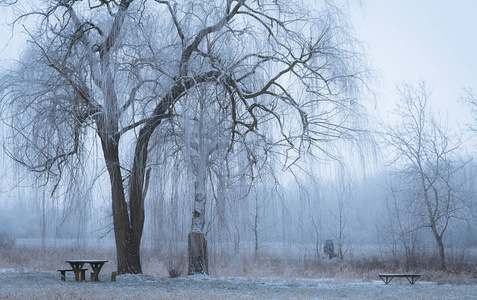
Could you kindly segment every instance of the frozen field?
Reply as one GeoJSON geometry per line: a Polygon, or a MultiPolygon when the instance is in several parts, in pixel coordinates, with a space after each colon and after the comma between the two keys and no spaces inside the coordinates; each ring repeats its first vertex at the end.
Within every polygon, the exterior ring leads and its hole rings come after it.
{"type": "Polygon", "coordinates": [[[192,299],[341,299],[477,299],[477,284],[456,285],[448,284],[439,285],[435,283],[419,281],[414,285],[410,285],[406,280],[397,280],[387,285],[379,280],[369,282],[349,281],[340,281],[332,279],[292,279],[254,278],[217,278],[202,276],[181,277],[173,279],[165,277],[155,277],[147,275],[123,275],[118,277],[116,282],[110,282],[109,273],[100,275],[101,282],[72,282],[72,273],[67,274],[67,282],[61,282],[59,272],[43,272],[39,271],[29,272],[3,268],[0,272],[0,299],[192,299]]]}

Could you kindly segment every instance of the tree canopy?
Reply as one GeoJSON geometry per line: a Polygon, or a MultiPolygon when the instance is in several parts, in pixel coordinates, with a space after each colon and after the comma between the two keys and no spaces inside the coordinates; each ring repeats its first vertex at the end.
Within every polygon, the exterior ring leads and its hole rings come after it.
{"type": "Polygon", "coordinates": [[[201,2],[193,1],[164,1],[102,0],[94,1],[59,0],[42,2],[20,13],[17,23],[26,18],[34,19],[34,26],[28,29],[30,41],[19,62],[2,77],[2,117],[11,130],[6,145],[10,156],[31,170],[59,180],[67,164],[73,168],[90,157],[92,145],[99,141],[111,185],[112,208],[118,260],[118,272],[123,273],[141,273],[139,252],[144,220],[144,202],[148,179],[148,156],[151,145],[158,145],[156,130],[165,120],[172,120],[181,115],[204,91],[213,101],[203,102],[222,111],[224,131],[228,135],[227,152],[233,152],[235,144],[250,145],[258,135],[263,142],[259,155],[249,151],[247,158],[250,163],[263,159],[271,149],[284,153],[284,165],[293,164],[304,152],[313,149],[332,155],[324,145],[342,139],[353,139],[358,135],[357,125],[363,116],[359,91],[365,84],[366,68],[340,6],[332,1],[317,3],[310,1],[270,1],[222,0],[201,2]]]}

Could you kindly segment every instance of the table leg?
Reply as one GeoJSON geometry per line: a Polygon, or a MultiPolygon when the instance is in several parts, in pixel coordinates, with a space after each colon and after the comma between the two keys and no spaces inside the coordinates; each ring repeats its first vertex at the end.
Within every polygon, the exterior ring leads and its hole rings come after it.
{"type": "Polygon", "coordinates": [[[91,267],[92,267],[93,273],[90,275],[93,276],[90,281],[99,281],[99,276],[98,276],[102,267],[104,263],[90,263],[91,267]]]}
{"type": "MultiPolygon", "coordinates": [[[[80,272],[82,272],[82,269],[84,265],[84,263],[70,263],[71,266],[74,272],[75,276],[75,281],[79,281],[80,279],[80,272]]],[[[84,280],[83,275],[81,279],[84,280]]]]}
{"type": "Polygon", "coordinates": [[[381,278],[385,283],[386,284],[387,284],[394,278],[391,276],[380,276],[381,278]]]}
{"type": "Polygon", "coordinates": [[[419,278],[419,276],[411,276],[407,277],[407,278],[410,284],[411,282],[412,286],[419,278]]]}
{"type": "Polygon", "coordinates": [[[61,281],[66,281],[66,271],[63,270],[59,272],[61,272],[61,281]]]}

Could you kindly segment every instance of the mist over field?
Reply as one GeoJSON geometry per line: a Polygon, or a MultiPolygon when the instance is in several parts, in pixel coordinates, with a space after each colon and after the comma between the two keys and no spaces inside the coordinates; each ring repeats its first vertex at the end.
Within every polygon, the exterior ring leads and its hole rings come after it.
{"type": "Polygon", "coordinates": [[[452,9],[440,3],[404,1],[399,8],[376,1],[275,1],[220,0],[201,3],[187,0],[0,1],[0,12],[5,18],[0,33],[0,144],[0,298],[79,297],[76,287],[89,298],[101,292],[105,298],[115,296],[115,287],[121,290],[118,297],[127,299],[129,287],[139,299],[161,294],[163,298],[230,298],[365,298],[390,297],[398,298],[473,297],[477,275],[477,166],[474,160],[477,112],[475,88],[477,63],[462,28],[477,28],[455,16],[454,10],[471,11],[476,5],[467,0],[452,9]],[[99,284],[75,282],[71,271],[61,283],[58,269],[69,268],[68,259],[108,260],[99,274],[99,284]],[[420,274],[415,286],[397,278],[387,286],[378,278],[379,273],[420,274]],[[398,12],[409,17],[406,24],[397,16],[398,12]],[[32,285],[41,287],[39,295],[33,295],[32,285]]]}

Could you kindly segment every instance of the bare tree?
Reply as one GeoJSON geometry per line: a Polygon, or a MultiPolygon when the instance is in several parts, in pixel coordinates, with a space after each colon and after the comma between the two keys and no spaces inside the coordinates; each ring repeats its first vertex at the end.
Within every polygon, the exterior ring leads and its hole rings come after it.
{"type": "Polygon", "coordinates": [[[348,251],[344,247],[347,241],[349,245],[350,237],[346,235],[348,235],[349,229],[349,223],[348,209],[352,195],[351,178],[344,175],[341,175],[337,185],[333,188],[336,196],[337,206],[333,209],[330,208],[329,211],[334,220],[335,226],[332,231],[333,235],[337,241],[337,257],[342,260],[344,259],[344,254],[348,251]]]}
{"type": "Polygon", "coordinates": [[[418,216],[414,213],[415,209],[407,199],[413,198],[414,190],[409,188],[406,181],[403,182],[398,174],[392,174],[390,180],[387,184],[386,204],[385,217],[377,220],[378,231],[391,252],[395,264],[398,265],[401,258],[404,257],[405,269],[408,271],[415,267],[418,259],[417,252],[418,248],[421,244],[421,240],[422,230],[421,225],[424,219],[418,216]]]}
{"type": "MultiPolygon", "coordinates": [[[[323,144],[339,139],[354,139],[357,133],[356,127],[362,112],[356,93],[362,85],[365,71],[338,5],[329,1],[320,5],[297,1],[261,1],[231,0],[202,2],[154,0],[86,1],[62,0],[42,3],[41,7],[23,13],[20,17],[37,16],[36,28],[30,30],[31,42],[19,63],[2,78],[2,99],[4,120],[12,130],[8,151],[13,158],[33,171],[47,175],[47,179],[59,180],[66,166],[77,166],[85,160],[96,138],[99,143],[111,186],[112,211],[119,273],[141,273],[140,246],[144,223],[144,204],[148,183],[148,154],[155,136],[156,129],[166,120],[173,119],[176,105],[187,106],[187,100],[196,98],[200,86],[220,89],[223,96],[214,102],[227,112],[229,139],[228,153],[233,153],[235,143],[247,145],[252,135],[266,136],[266,142],[259,155],[247,150],[247,156],[250,167],[276,148],[281,150],[284,165],[291,165],[306,151],[313,149],[324,150],[323,144]],[[260,132],[264,123],[272,124],[277,129],[270,132],[260,132]]],[[[193,217],[198,220],[203,220],[203,204],[194,206],[193,217]]],[[[202,198],[203,183],[199,178],[195,203],[205,203],[202,198]]]]}
{"type": "Polygon", "coordinates": [[[459,151],[461,145],[459,137],[452,134],[445,123],[441,123],[429,108],[429,94],[426,90],[425,85],[422,81],[418,87],[403,85],[399,87],[401,99],[395,114],[401,119],[394,125],[386,127],[384,135],[388,148],[394,156],[390,163],[396,168],[403,184],[402,189],[408,189],[409,205],[413,207],[416,218],[424,217],[426,222],[420,224],[416,230],[420,227],[429,227],[436,242],[439,260],[439,268],[445,271],[446,267],[444,237],[452,219],[463,217],[468,206],[468,202],[461,190],[463,185],[462,178],[459,174],[464,168],[466,162],[461,160],[459,151]]]}
{"type": "Polygon", "coordinates": [[[267,218],[269,218],[271,214],[270,208],[272,207],[273,199],[275,198],[279,198],[275,189],[269,186],[269,184],[274,184],[273,180],[267,183],[263,181],[256,185],[253,190],[247,198],[247,205],[246,209],[249,216],[247,218],[247,226],[253,232],[254,250],[254,258],[258,260],[258,256],[260,245],[264,242],[263,233],[274,224],[267,223],[267,218]]]}

